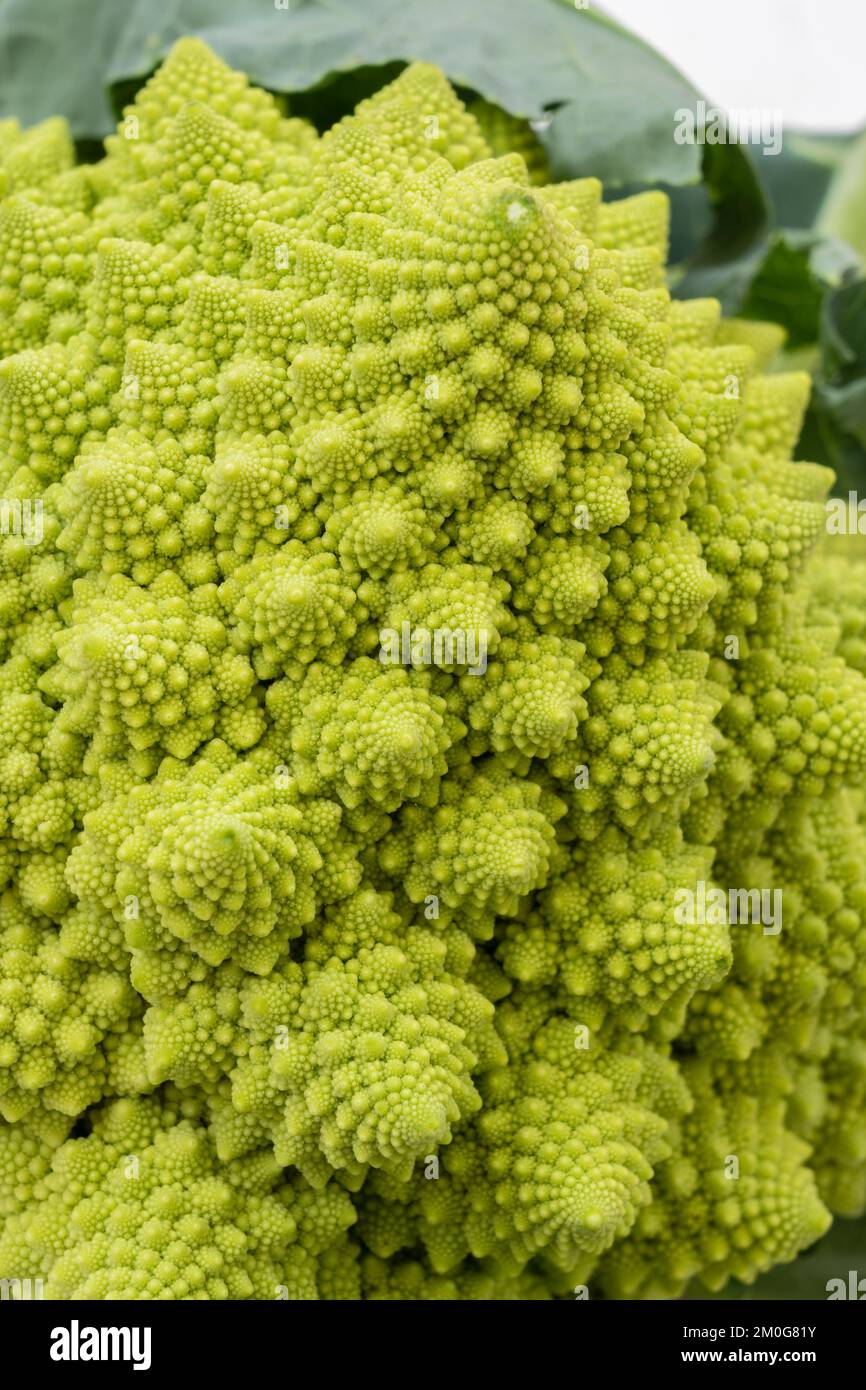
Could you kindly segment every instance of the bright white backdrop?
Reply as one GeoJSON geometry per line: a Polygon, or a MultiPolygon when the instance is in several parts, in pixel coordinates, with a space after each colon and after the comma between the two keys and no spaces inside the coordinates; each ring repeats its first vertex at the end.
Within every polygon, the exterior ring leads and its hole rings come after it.
{"type": "Polygon", "coordinates": [[[675,64],[712,101],[728,109],[757,107],[781,110],[786,128],[845,132],[866,125],[866,4],[861,0],[743,0],[600,0],[600,7],[626,27],[641,35],[675,64]]]}

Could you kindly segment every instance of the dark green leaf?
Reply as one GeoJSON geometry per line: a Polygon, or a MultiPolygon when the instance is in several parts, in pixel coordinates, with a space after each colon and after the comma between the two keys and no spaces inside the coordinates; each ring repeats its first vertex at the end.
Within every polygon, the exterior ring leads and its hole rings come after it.
{"type": "Polygon", "coordinates": [[[742,316],[762,320],[770,319],[786,328],[788,347],[792,349],[815,342],[818,337],[821,307],[826,284],[815,272],[812,255],[816,249],[814,236],[806,232],[789,231],[771,238],[768,249],[752,280],[739,310],[742,316]]]}
{"type": "Polygon", "coordinates": [[[828,402],[813,388],[812,398],[796,450],[796,458],[821,463],[833,469],[836,481],[833,490],[835,494],[845,497],[850,490],[863,494],[866,489],[866,451],[854,437],[840,430],[834,419],[828,402]]]}
{"type": "Polygon", "coordinates": [[[786,132],[781,152],[776,156],[762,161],[761,177],[773,206],[776,223],[784,228],[812,228],[850,138],[843,137],[811,136],[786,132]]]}
{"type": "Polygon", "coordinates": [[[844,496],[850,491],[866,492],[866,280],[859,279],[830,291],[823,301],[820,318],[820,358],[814,377],[813,392],[796,456],[824,463],[833,468],[836,474],[835,492],[844,496]]]}
{"type": "Polygon", "coordinates": [[[25,0],[0,0],[0,117],[15,116],[26,127],[55,114],[67,116],[74,135],[85,138],[103,137],[114,125],[104,79],[119,35],[129,13],[124,3],[106,3],[102,0],[65,0],[61,8],[25,0]]]}
{"type": "Polygon", "coordinates": [[[767,227],[770,213],[751,155],[746,147],[735,142],[703,145],[702,176],[712,213],[712,225],[706,238],[693,260],[690,275],[698,275],[702,270],[712,274],[714,268],[748,256],[767,227]]]}
{"type": "Polygon", "coordinates": [[[286,10],[260,0],[166,0],[162,3],[105,4],[103,0],[64,0],[62,32],[56,11],[25,0],[0,0],[0,114],[15,114],[27,125],[55,111],[69,116],[76,137],[104,136],[114,123],[103,85],[120,84],[128,97],[130,79],[144,79],[181,35],[196,34],[260,85],[285,93],[317,93],[313,100],[298,102],[319,120],[339,118],[362,95],[387,81],[395,63],[421,59],[438,64],[454,82],[486,97],[513,113],[531,118],[557,108],[545,138],[556,176],[571,177],[590,172],[612,185],[663,181],[676,185],[697,179],[700,154],[695,146],[674,143],[674,111],[697,100],[696,91],[664,58],[593,8],[582,11],[566,0],[474,0],[470,10],[464,0],[387,0],[289,0],[286,10]],[[76,62],[69,63],[69,38],[74,38],[76,62]],[[363,69],[374,70],[364,90],[363,69]]]}
{"type": "Polygon", "coordinates": [[[817,402],[843,436],[848,436],[860,446],[863,459],[860,484],[866,481],[866,280],[859,280],[836,290],[826,298],[823,308],[821,326],[822,361],[815,382],[815,396],[817,402]]]}
{"type": "Polygon", "coordinates": [[[797,229],[784,229],[766,234],[738,256],[734,254],[728,262],[722,259],[723,242],[717,242],[717,258],[705,265],[697,257],[676,287],[677,296],[684,297],[711,295],[719,299],[726,313],[756,319],[770,319],[787,329],[789,348],[795,348],[818,341],[821,307],[826,293],[859,274],[859,260],[855,253],[842,242],[822,237],[816,233],[797,229]]]}

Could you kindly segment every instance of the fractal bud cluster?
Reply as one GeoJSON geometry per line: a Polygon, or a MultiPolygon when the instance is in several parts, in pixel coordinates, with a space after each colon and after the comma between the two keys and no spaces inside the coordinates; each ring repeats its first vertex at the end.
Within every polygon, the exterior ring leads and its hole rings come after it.
{"type": "Polygon", "coordinates": [[[323,135],[188,38],[142,89],[97,164],[77,165],[64,123],[0,124],[0,625],[0,1277],[41,1280],[53,1299],[551,1299],[583,1286],[611,1299],[678,1297],[695,1280],[712,1290],[791,1260],[866,1200],[866,838],[859,785],[866,769],[866,563],[825,531],[829,470],[791,459],[811,385],[805,373],[768,370],[782,339],[773,325],[723,319],[716,301],[673,302],[665,286],[668,205],[660,192],[605,203],[597,180],[550,184],[526,132],[482,103],[467,110],[438,70],[416,63],[323,135]],[[714,902],[713,890],[752,902],[779,893],[780,919],[682,910],[683,893],[714,902]]]}

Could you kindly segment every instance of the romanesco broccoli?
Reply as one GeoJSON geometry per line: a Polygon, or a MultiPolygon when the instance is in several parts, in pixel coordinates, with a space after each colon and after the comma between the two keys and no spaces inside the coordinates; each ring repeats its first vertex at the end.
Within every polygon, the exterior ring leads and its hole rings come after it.
{"type": "Polygon", "coordinates": [[[41,1277],[57,1299],[549,1299],[587,1282],[610,1298],[677,1297],[695,1277],[712,1290],[790,1259],[866,1201],[866,811],[866,565],[824,538],[828,470],[790,460],[809,392],[808,376],[767,370],[780,338],[773,326],[724,320],[714,300],[672,303],[664,282],[669,206],[660,192],[605,203],[596,179],[550,185],[536,141],[485,102],[466,109],[437,69],[417,63],[322,136],[194,40],[182,39],[138,95],[96,165],[78,165],[63,121],[0,129],[0,830],[0,1276],[41,1277]],[[681,894],[783,895],[784,920],[680,912],[681,894]]]}

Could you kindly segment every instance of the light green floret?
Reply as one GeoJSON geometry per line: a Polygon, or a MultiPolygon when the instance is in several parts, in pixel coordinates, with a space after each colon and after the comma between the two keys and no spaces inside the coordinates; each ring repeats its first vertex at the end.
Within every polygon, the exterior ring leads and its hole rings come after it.
{"type": "Polygon", "coordinates": [[[750,1076],[742,1067],[730,1092],[714,1090],[712,1071],[703,1063],[690,1063],[683,1069],[695,1102],[691,1114],[675,1128],[672,1138],[677,1150],[660,1169],[655,1198],[638,1219],[631,1239],[611,1253],[601,1269],[601,1285],[609,1297],[670,1298],[680,1296],[694,1275],[706,1289],[719,1290],[732,1275],[747,1285],[772,1265],[789,1261],[826,1232],[831,1219],[816,1191],[813,1175],[806,1165],[809,1148],[784,1127],[784,1104],[768,1095],[754,1095],[750,1076]]]}
{"type": "Polygon", "coordinates": [[[534,534],[533,524],[525,504],[501,494],[494,494],[481,505],[455,514],[450,529],[454,545],[463,558],[486,566],[495,571],[507,569],[524,557],[534,534]]]}
{"type": "Polygon", "coordinates": [[[401,1189],[390,1179],[375,1177],[359,1200],[360,1232],[374,1253],[386,1258],[421,1241],[436,1273],[453,1271],[467,1255],[493,1259],[503,1270],[518,1273],[530,1259],[542,1255],[552,1268],[584,1279],[602,1252],[628,1233],[640,1211],[650,1204],[653,1167],[669,1156],[668,1121],[688,1107],[688,1097],[672,1065],[663,1058],[630,1057],[602,1050],[594,1041],[586,1051],[575,1051],[575,1024],[563,1017],[544,1022],[519,1007],[511,1017],[517,1045],[510,1064],[490,1071],[481,1081],[484,1110],[442,1153],[439,1180],[419,1179],[401,1189]]]}
{"type": "Polygon", "coordinates": [[[119,390],[112,403],[122,425],[143,435],[156,445],[166,440],[181,444],[187,455],[208,457],[212,453],[215,423],[217,419],[216,398],[218,390],[215,365],[209,356],[197,357],[193,350],[177,343],[134,338],[127,344],[119,390]]]}
{"type": "Polygon", "coordinates": [[[92,227],[84,213],[40,205],[23,196],[9,196],[0,204],[0,358],[46,342],[64,342],[83,327],[82,295],[92,272],[95,239],[92,227]]]}
{"type": "Polygon", "coordinates": [[[524,619],[520,619],[515,633],[503,639],[483,678],[468,674],[461,679],[460,690],[470,731],[468,745],[474,756],[493,749],[506,765],[524,774],[532,758],[545,758],[575,738],[578,722],[586,717],[587,709],[583,694],[590,682],[583,669],[584,649],[581,643],[567,638],[540,634],[524,619]]]}
{"type": "MultiPolygon", "coordinates": [[[[866,882],[864,875],[864,830],[859,795],[844,790],[816,799],[790,799],[766,838],[762,855],[732,858],[726,874],[732,887],[742,886],[756,905],[766,884],[774,891],[767,904],[776,930],[765,931],[758,913],[730,928],[734,950],[733,971],[721,990],[692,1000],[684,1035],[704,1056],[745,1060],[757,1071],[773,1049],[785,1059],[783,1084],[776,1089],[786,1102],[786,1123],[814,1147],[810,1160],[823,1200],[843,1214],[860,1210],[866,1188],[866,1128],[861,1117],[866,1081],[863,1009],[866,981],[863,965],[866,882]]],[[[729,831],[721,847],[737,855],[737,836],[729,831]]]]}
{"type": "Polygon", "coordinates": [[[291,451],[277,431],[266,435],[250,432],[221,438],[213,461],[203,470],[206,485],[200,501],[213,518],[214,542],[218,565],[222,573],[230,574],[259,550],[268,553],[285,542],[288,531],[301,534],[306,510],[313,500],[291,474],[291,451]]]}
{"type": "Polygon", "coordinates": [[[0,1108],[0,1277],[43,1279],[55,1299],[518,1299],[682,1296],[694,1277],[713,1290],[793,1258],[826,1230],[826,1209],[856,1216],[866,1200],[866,814],[859,786],[866,763],[865,567],[828,522],[829,470],[792,458],[811,392],[806,374],[770,370],[781,340],[776,326],[723,320],[716,300],[671,301],[665,284],[669,201],[655,190],[606,204],[594,178],[540,187],[525,134],[482,104],[480,125],[437,69],[417,63],[321,136],[195,40],[182,39],[127,109],[100,162],[78,167],[64,124],[0,122],[0,1108]],[[688,911],[701,886],[737,892],[737,912],[688,911]]]}
{"type": "Polygon", "coordinates": [[[380,866],[391,877],[401,881],[410,900],[418,904],[434,894],[452,914],[464,906],[513,916],[522,897],[545,883],[554,851],[554,824],[565,812],[565,804],[532,781],[511,775],[503,765],[491,760],[477,766],[461,765],[443,782],[438,805],[428,809],[406,805],[395,820],[395,830],[383,840],[378,856],[380,866]]]}
{"type": "Polygon", "coordinates": [[[510,586],[484,566],[458,563],[428,564],[421,570],[400,572],[390,579],[385,590],[384,617],[379,633],[382,655],[391,661],[406,660],[404,652],[407,648],[410,664],[420,666],[434,665],[443,669],[483,666],[488,654],[496,650],[501,636],[513,626],[514,620],[505,605],[510,586]]]}
{"type": "Polygon", "coordinates": [[[592,535],[581,539],[556,536],[552,538],[536,538],[529,547],[527,556],[512,567],[509,576],[514,587],[512,601],[515,608],[528,613],[534,623],[546,632],[562,635],[572,635],[586,617],[592,613],[607,590],[606,570],[610,561],[606,549],[592,535]]]}
{"type": "Polygon", "coordinates": [[[89,349],[76,341],[75,345],[50,344],[36,349],[28,349],[0,360],[0,439],[3,488],[17,483],[19,494],[34,495],[45,485],[58,480],[69,467],[89,430],[105,431],[116,421],[110,404],[118,384],[117,373],[110,367],[101,367],[89,349]]]}
{"type": "Polygon", "coordinates": [[[716,592],[716,585],[702,558],[699,544],[684,523],[662,524],[642,524],[636,536],[630,533],[630,522],[605,534],[610,556],[605,573],[605,589],[584,630],[589,651],[602,657],[618,646],[635,664],[650,651],[675,651],[694,630],[716,592]]]}
{"type": "Polygon", "coordinates": [[[58,933],[50,922],[29,912],[17,894],[9,890],[0,897],[0,1112],[8,1121],[16,1121],[43,1107],[74,1117],[111,1089],[103,1043],[110,1032],[123,1032],[140,1013],[140,1003],[124,972],[93,967],[68,959],[61,950],[58,933]]]}
{"type": "Polygon", "coordinates": [[[167,566],[175,566],[181,575],[200,585],[217,578],[217,569],[208,547],[211,519],[196,506],[201,492],[203,459],[188,458],[179,444],[167,439],[154,448],[136,431],[111,430],[104,441],[86,444],[64,482],[58,504],[66,524],[57,539],[58,548],[71,557],[80,572],[126,573],[138,584],[147,585],[167,566]]]}
{"type": "Polygon", "coordinates": [[[273,555],[262,555],[240,569],[220,587],[220,598],[229,617],[233,643],[241,651],[250,652],[259,679],[270,679],[317,659],[336,665],[344,658],[358,623],[352,613],[357,593],[344,581],[334,556],[326,552],[307,549],[300,541],[290,540],[273,555]]]}
{"type": "MultiPolygon", "coordinates": [[[[238,966],[227,963],[215,968],[206,966],[200,958],[177,943],[177,950],[161,942],[133,950],[130,974],[134,986],[149,1003],[143,1026],[145,1060],[148,1077],[154,1085],[170,1080],[185,1088],[200,1085],[215,1092],[245,1049],[240,1023],[239,988],[250,977],[238,966]]],[[[241,1152],[267,1141],[265,1132],[259,1127],[241,1152]]]]}
{"type": "Polygon", "coordinates": [[[469,105],[469,111],[478,123],[495,156],[502,156],[516,151],[525,160],[531,183],[541,185],[547,184],[549,172],[544,147],[535,134],[530,122],[511,115],[496,104],[482,99],[477,99],[469,105]]]}
{"type": "Polygon", "coordinates": [[[30,1119],[16,1123],[0,1122],[0,1212],[5,1222],[26,1210],[46,1195],[45,1179],[50,1171],[52,1155],[67,1137],[72,1124],[71,1119],[54,1112],[37,1112],[30,1119]]]}
{"type": "Polygon", "coordinates": [[[555,880],[538,896],[538,908],[524,920],[506,924],[497,954],[509,976],[535,988],[559,983],[580,1005],[582,1017],[597,1023],[609,1016],[628,1029],[641,1029],[665,1007],[681,1008],[693,993],[717,985],[731,965],[731,950],[727,924],[680,921],[677,913],[682,889],[696,892],[697,884],[711,880],[712,850],[685,844],[677,829],[661,830],[650,845],[635,844],[612,826],[593,843],[576,848],[569,871],[555,880]]]}
{"type": "Polygon", "coordinates": [[[863,583],[866,578],[866,551],[858,537],[848,538],[834,537],[817,550],[809,572],[810,586],[803,590],[812,619],[816,624],[829,625],[838,633],[837,650],[849,666],[866,674],[866,614],[862,602],[863,583]]]}
{"type": "Polygon", "coordinates": [[[314,1193],[299,1179],[287,1181],[271,1156],[263,1152],[227,1165],[217,1163],[208,1136],[198,1121],[199,1104],[178,1095],[172,1102],[119,1100],[96,1114],[92,1135],[67,1141],[54,1150],[50,1172],[40,1186],[41,1201],[0,1242],[0,1257],[20,1243],[27,1246],[30,1265],[46,1278],[45,1297],[76,1300],[175,1300],[316,1299],[318,1258],[356,1219],[348,1196],[332,1185],[324,1193],[314,1193]]]}
{"type": "Polygon", "coordinates": [[[125,924],[126,943],[134,950],[158,949],[166,933],[213,966],[231,958],[252,972],[266,974],[280,957],[289,938],[297,935],[316,912],[314,880],[340,823],[340,807],[329,801],[299,803],[297,788],[284,769],[264,750],[237,762],[226,745],[216,742],[192,765],[165,760],[155,780],[125,792],[113,806],[103,806],[85,823],[85,835],[70,857],[66,875],[81,898],[95,897],[125,924]],[[105,862],[110,852],[114,870],[105,862]]]}
{"type": "Polygon", "coordinates": [[[50,190],[59,176],[70,170],[74,163],[75,153],[70,130],[66,120],[61,117],[50,117],[23,131],[15,119],[6,119],[0,122],[0,196],[22,189],[31,190],[41,189],[50,190]]]}
{"type": "MultiPolygon", "coordinates": [[[[6,851],[21,855],[52,851],[70,838],[94,798],[95,790],[81,774],[82,739],[63,730],[59,717],[34,687],[39,679],[39,670],[12,660],[7,664],[6,673],[15,676],[11,691],[0,694],[0,826],[6,851]]],[[[50,913],[54,906],[49,896],[41,903],[37,896],[33,909],[50,913]]]]}
{"type": "Polygon", "coordinates": [[[76,582],[73,621],[58,643],[60,666],[56,681],[65,702],[58,725],[66,732],[83,735],[91,741],[84,767],[95,772],[103,761],[127,754],[141,772],[154,771],[160,749],[181,759],[189,756],[200,743],[217,733],[240,749],[254,744],[263,732],[262,716],[252,691],[256,677],[246,657],[230,646],[214,584],[189,589],[176,574],[166,571],[144,589],[117,573],[104,582],[88,578],[76,582]]]}
{"type": "Polygon", "coordinates": [[[669,658],[656,657],[635,670],[618,653],[609,657],[587,691],[588,717],[579,725],[577,740],[547,760],[547,770],[559,795],[568,796],[571,813],[567,826],[569,838],[593,838],[612,821],[642,839],[673,813],[680,813],[702,785],[713,762],[717,739],[712,724],[722,702],[713,685],[706,681],[707,659],[701,652],[682,651],[669,658]]]}
{"type": "Polygon", "coordinates": [[[445,700],[433,692],[431,673],[387,666],[365,657],[340,670],[315,663],[291,697],[296,714],[286,728],[280,718],[280,707],[286,704],[282,682],[270,687],[267,703],[277,722],[277,747],[287,751],[301,791],[306,794],[336,793],[350,809],[368,801],[390,813],[406,800],[429,805],[435,804],[440,780],[447,770],[446,752],[465,732],[465,727],[447,708],[445,700]]]}
{"type": "MultiPolygon", "coordinates": [[[[55,544],[61,525],[56,513],[57,490],[49,487],[40,499],[41,512],[37,515],[31,501],[27,525],[26,504],[21,503],[22,526],[17,535],[12,531],[0,537],[0,654],[6,664],[2,674],[2,687],[21,686],[8,662],[10,655],[23,655],[29,663],[43,669],[56,660],[55,639],[63,624],[56,609],[70,593],[72,576],[66,558],[58,554],[55,544]]],[[[14,498],[9,498],[10,510],[14,518],[14,498]]]]}
{"type": "MultiPolygon", "coordinates": [[[[355,1187],[368,1164],[408,1179],[416,1160],[450,1140],[455,1122],[477,1110],[480,1102],[470,1075],[502,1061],[502,1046],[493,1027],[493,1005],[465,979],[475,953],[466,935],[451,928],[442,934],[428,926],[406,928],[387,895],[365,888],[327,912],[308,933],[302,967],[286,961],[266,980],[245,985],[241,999],[247,1053],[232,1075],[232,1106],[243,1114],[260,1117],[272,1138],[279,1162],[297,1166],[315,1186],[325,1182],[335,1168],[355,1187]]],[[[230,1153],[238,1137],[231,1107],[215,1106],[214,1130],[220,1152],[230,1153]]]]}
{"type": "Polygon", "coordinates": [[[437,547],[437,531],[434,518],[430,517],[420,501],[399,487],[374,487],[369,490],[356,490],[350,500],[329,516],[322,543],[337,554],[343,567],[349,572],[362,571],[374,579],[384,578],[389,572],[402,571],[422,565],[430,552],[437,547]]]}

